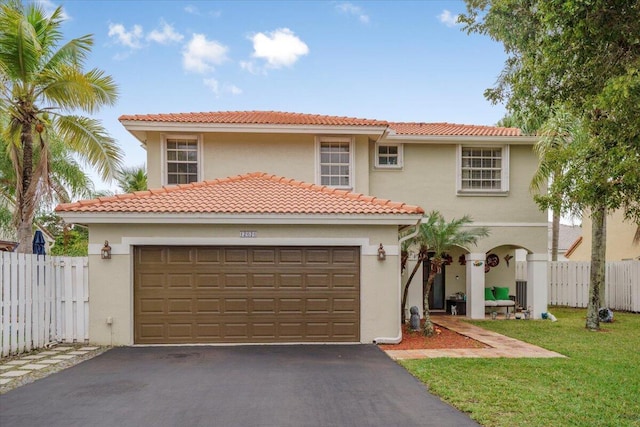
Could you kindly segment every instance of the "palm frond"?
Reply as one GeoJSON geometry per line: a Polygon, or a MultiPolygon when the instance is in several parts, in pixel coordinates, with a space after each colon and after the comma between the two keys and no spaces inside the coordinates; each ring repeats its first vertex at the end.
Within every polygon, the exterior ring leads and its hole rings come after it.
{"type": "Polygon", "coordinates": [[[110,137],[100,122],[94,119],[80,116],[66,115],[58,115],[54,113],[56,116],[54,122],[54,126],[60,138],[65,141],[70,148],[85,162],[93,167],[101,176],[105,180],[111,180],[119,169],[122,161],[122,151],[114,139],[110,137]]]}

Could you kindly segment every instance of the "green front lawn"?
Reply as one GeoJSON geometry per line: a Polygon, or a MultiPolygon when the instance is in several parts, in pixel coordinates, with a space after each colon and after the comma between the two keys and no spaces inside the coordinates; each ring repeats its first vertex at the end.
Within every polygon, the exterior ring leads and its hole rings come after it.
{"type": "Polygon", "coordinates": [[[584,329],[586,309],[553,308],[549,310],[558,318],[558,322],[544,321],[473,321],[478,326],[561,353],[568,358],[538,359],[456,359],[446,358],[403,361],[402,365],[427,385],[430,391],[456,407],[470,414],[473,419],[486,426],[640,426],[640,315],[615,312],[613,324],[601,324],[603,332],[590,332],[584,329]]]}

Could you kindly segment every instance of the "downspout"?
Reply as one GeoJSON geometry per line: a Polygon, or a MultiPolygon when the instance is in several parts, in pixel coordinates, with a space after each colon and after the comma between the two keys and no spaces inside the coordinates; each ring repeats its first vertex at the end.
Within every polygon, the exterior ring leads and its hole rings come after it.
{"type": "MultiPolygon", "coordinates": [[[[380,337],[373,339],[373,344],[397,344],[401,342],[402,338],[402,326],[400,323],[397,337],[380,337]]],[[[401,251],[402,243],[416,236],[419,232],[422,219],[421,217],[415,225],[415,231],[399,239],[398,244],[400,251],[400,259],[401,257],[401,251]]],[[[402,285],[398,289],[398,301],[401,301],[402,295],[402,285]]],[[[401,270],[402,269],[398,268],[399,283],[402,284],[401,270]]]]}

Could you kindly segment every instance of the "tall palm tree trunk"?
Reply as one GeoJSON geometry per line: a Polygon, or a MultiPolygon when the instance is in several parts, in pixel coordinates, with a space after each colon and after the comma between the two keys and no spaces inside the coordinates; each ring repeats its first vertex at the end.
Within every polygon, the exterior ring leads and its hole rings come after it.
{"type": "Polygon", "coordinates": [[[591,263],[590,277],[589,298],[586,322],[586,328],[590,330],[599,330],[599,320],[598,311],[604,300],[606,253],[606,210],[605,206],[600,206],[593,210],[591,215],[592,223],[592,240],[591,263]]]}
{"type": "Polygon", "coordinates": [[[18,241],[19,245],[17,249],[18,253],[32,253],[31,237],[34,212],[34,208],[33,204],[35,201],[33,197],[29,197],[32,190],[33,160],[33,150],[32,123],[29,117],[22,124],[21,132],[22,156],[20,188],[18,190],[18,203],[16,207],[19,213],[19,220],[17,226],[18,241]]]}

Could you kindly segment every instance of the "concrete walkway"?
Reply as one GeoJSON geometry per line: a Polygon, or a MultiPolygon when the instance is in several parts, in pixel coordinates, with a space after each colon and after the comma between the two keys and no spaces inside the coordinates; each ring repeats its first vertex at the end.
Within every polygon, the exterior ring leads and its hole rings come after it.
{"type": "Polygon", "coordinates": [[[430,358],[459,358],[463,357],[470,358],[541,358],[566,357],[561,354],[493,332],[481,328],[463,321],[459,317],[447,315],[432,316],[433,323],[488,345],[490,348],[472,349],[427,349],[405,350],[386,350],[387,355],[395,360],[430,358]]]}
{"type": "Polygon", "coordinates": [[[4,393],[14,388],[40,378],[48,375],[92,357],[104,351],[104,348],[96,346],[84,346],[75,344],[73,345],[62,345],[46,349],[39,350],[32,352],[27,355],[21,355],[4,359],[0,359],[0,394],[4,393]]]}

